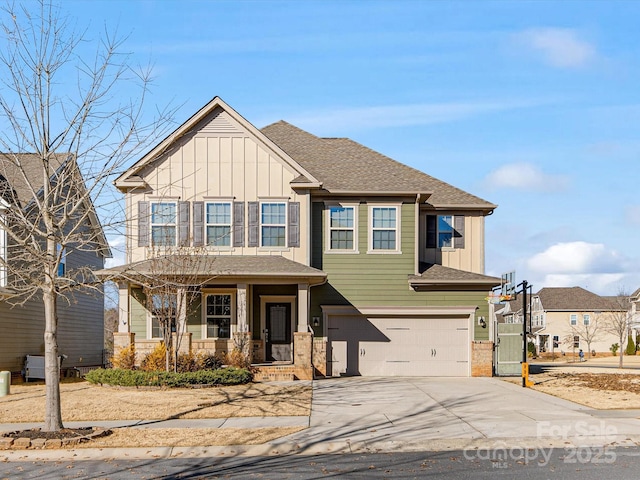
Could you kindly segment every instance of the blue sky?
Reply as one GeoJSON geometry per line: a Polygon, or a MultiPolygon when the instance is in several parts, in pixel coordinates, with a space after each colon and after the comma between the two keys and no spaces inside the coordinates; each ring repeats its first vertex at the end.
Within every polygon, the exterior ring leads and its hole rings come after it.
{"type": "Polygon", "coordinates": [[[66,0],[61,5],[81,26],[90,25],[87,36],[97,38],[104,28],[130,34],[125,45],[135,62],[155,64],[153,103],[181,105],[177,119],[180,124],[217,94],[259,128],[282,118],[319,136],[345,136],[499,205],[486,222],[486,273],[496,275],[515,269],[518,280],[527,279],[536,290],[544,286],[582,286],[603,295],[640,288],[640,255],[637,238],[640,233],[640,56],[639,2],[589,1],[544,2],[346,1],[88,1],[66,0]]]}

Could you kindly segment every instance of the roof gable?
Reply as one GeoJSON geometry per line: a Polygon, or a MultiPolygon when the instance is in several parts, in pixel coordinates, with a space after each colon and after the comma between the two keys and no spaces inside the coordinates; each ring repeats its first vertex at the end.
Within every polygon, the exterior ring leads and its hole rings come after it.
{"type": "Polygon", "coordinates": [[[252,136],[296,173],[295,177],[306,178],[308,184],[315,185],[319,183],[310,173],[237,112],[218,97],[214,97],[209,103],[202,108],[162,141],[119,177],[114,182],[117,187],[124,190],[129,188],[143,185],[143,181],[139,174],[143,169],[150,167],[168,151],[180,142],[198,134],[217,133],[222,133],[230,135],[247,134],[252,136]]]}

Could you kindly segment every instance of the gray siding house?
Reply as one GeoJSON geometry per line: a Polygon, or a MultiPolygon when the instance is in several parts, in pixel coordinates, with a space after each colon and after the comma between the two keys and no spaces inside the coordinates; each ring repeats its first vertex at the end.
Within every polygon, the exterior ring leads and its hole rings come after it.
{"type": "MultiPolygon", "coordinates": [[[[26,299],[25,291],[15,268],[20,262],[29,261],[24,248],[16,244],[6,229],[16,228],[13,211],[20,209],[30,215],[38,215],[38,209],[33,206],[33,191],[40,195],[43,182],[41,169],[35,156],[27,154],[0,154],[0,326],[3,333],[0,337],[0,370],[7,370],[15,373],[22,372],[26,355],[44,355],[44,308],[41,296],[38,292],[26,299]],[[22,168],[16,168],[16,160],[20,161],[22,168]]],[[[103,296],[99,290],[75,290],[59,299],[58,306],[58,336],[59,354],[64,356],[62,367],[77,367],[103,365],[104,335],[103,327],[104,303],[103,296]]],[[[92,205],[82,205],[90,214],[85,225],[80,225],[79,229],[91,232],[96,241],[96,249],[75,249],[73,245],[66,245],[59,275],[73,279],[74,272],[103,269],[105,258],[111,255],[92,205]]],[[[53,168],[58,173],[75,160],[67,155],[59,155],[52,158],[53,168]]],[[[75,187],[84,189],[84,184],[80,181],[75,187]]]]}

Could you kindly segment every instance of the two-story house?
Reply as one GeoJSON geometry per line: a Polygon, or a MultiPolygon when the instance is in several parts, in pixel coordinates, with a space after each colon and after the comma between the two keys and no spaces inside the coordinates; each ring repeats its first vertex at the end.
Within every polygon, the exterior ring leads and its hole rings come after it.
{"type": "Polygon", "coordinates": [[[491,375],[492,346],[487,328],[488,308],[485,296],[501,280],[484,275],[484,220],[497,206],[345,138],[321,138],[282,121],[258,130],[217,96],[116,180],[115,185],[124,193],[128,221],[126,265],[103,271],[103,277],[117,279],[120,291],[120,319],[115,341],[120,348],[133,342],[139,352],[149,351],[160,339],[160,328],[144,295],[142,278],[169,269],[177,255],[195,254],[199,257],[197,292],[201,298],[193,307],[176,312],[175,329],[188,337],[180,348],[216,352],[232,349],[234,334],[243,333],[251,337],[253,364],[289,365],[297,378],[310,378],[313,371],[325,375],[353,375],[454,376],[491,375]]]}
{"type": "MultiPolygon", "coordinates": [[[[34,287],[44,276],[43,272],[26,268],[32,254],[20,240],[38,238],[27,233],[23,236],[15,232],[24,227],[20,218],[30,218],[33,225],[37,225],[39,212],[34,202],[34,194],[41,197],[43,188],[42,164],[36,155],[1,153],[0,158],[0,324],[3,333],[0,337],[0,369],[18,373],[24,369],[26,355],[44,356],[45,315],[42,294],[34,287]]],[[[104,301],[101,292],[95,289],[76,289],[72,292],[62,293],[57,305],[58,323],[57,337],[59,354],[64,356],[63,367],[87,367],[103,365],[104,337],[104,301]]],[[[84,242],[81,249],[72,243],[64,247],[57,275],[66,278],[66,283],[74,283],[76,272],[103,269],[105,258],[110,257],[111,253],[92,204],[86,197],[76,212],[82,212],[82,223],[67,222],[68,228],[86,232],[92,242],[84,242]]],[[[53,172],[52,183],[70,177],[62,175],[61,171],[78,173],[73,183],[63,183],[62,187],[84,189],[73,155],[53,155],[50,159],[53,172]]]]}
{"type": "Polygon", "coordinates": [[[611,315],[626,315],[628,306],[625,302],[615,301],[614,298],[601,296],[580,287],[545,287],[531,297],[531,319],[536,340],[536,345],[539,352],[567,353],[577,351],[581,349],[586,352],[589,350],[598,353],[610,354],[610,346],[619,342],[618,336],[611,331],[611,315]]]}

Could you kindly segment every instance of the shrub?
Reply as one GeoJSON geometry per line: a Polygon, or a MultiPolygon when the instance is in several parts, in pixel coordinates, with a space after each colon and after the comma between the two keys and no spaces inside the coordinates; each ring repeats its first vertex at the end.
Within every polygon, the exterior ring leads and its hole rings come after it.
{"type": "Polygon", "coordinates": [[[636,349],[634,341],[632,335],[629,335],[626,349],[625,354],[628,355],[635,355],[636,353],[636,349]]]}
{"type": "Polygon", "coordinates": [[[161,371],[166,370],[166,348],[164,343],[160,341],[152,351],[145,356],[141,362],[140,369],[146,371],[161,371]]]}
{"type": "Polygon", "coordinates": [[[247,369],[238,369],[230,367],[214,370],[203,370],[192,372],[179,373],[160,371],[150,371],[115,369],[96,369],[91,371],[85,376],[86,380],[92,383],[101,385],[105,384],[123,386],[149,386],[177,388],[198,385],[212,386],[217,385],[233,385],[249,383],[252,379],[252,375],[247,369]]]}
{"type": "Polygon", "coordinates": [[[200,370],[198,363],[197,358],[193,353],[189,352],[190,353],[182,353],[178,354],[177,363],[177,372],[194,372],[200,370]]]}
{"type": "Polygon", "coordinates": [[[235,348],[230,352],[228,352],[223,355],[223,363],[228,366],[238,368],[247,368],[251,365],[247,355],[245,355],[239,348],[235,348]]]}
{"type": "Polygon", "coordinates": [[[613,356],[615,356],[617,353],[619,349],[619,344],[617,343],[613,343],[615,344],[612,344],[609,350],[611,351],[613,356]]]}
{"type": "Polygon", "coordinates": [[[114,368],[121,369],[131,369],[135,368],[135,357],[136,357],[134,344],[131,344],[126,347],[121,349],[118,353],[114,354],[111,358],[111,363],[114,368]]]}
{"type": "Polygon", "coordinates": [[[222,360],[218,356],[211,354],[203,352],[199,352],[197,355],[196,360],[199,370],[215,370],[221,368],[223,364],[222,360]]]}

